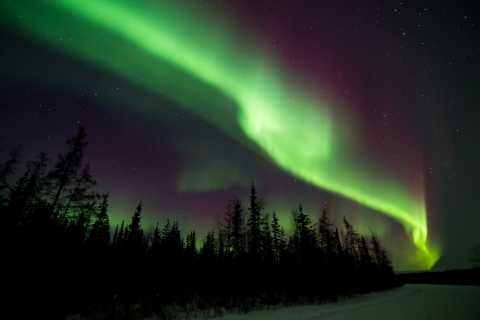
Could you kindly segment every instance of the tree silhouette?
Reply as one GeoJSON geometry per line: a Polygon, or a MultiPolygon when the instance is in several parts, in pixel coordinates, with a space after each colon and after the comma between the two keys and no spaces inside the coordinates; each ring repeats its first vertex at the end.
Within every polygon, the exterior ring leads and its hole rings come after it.
{"type": "MultiPolygon", "coordinates": [[[[87,244],[93,247],[92,250],[100,251],[105,252],[108,248],[110,244],[110,227],[109,218],[107,213],[108,205],[108,193],[103,196],[103,200],[98,209],[93,226],[88,238],[87,244]]],[[[118,230],[118,225],[115,235],[115,238],[118,230]]]]}
{"type": "Polygon", "coordinates": [[[381,245],[375,233],[371,229],[370,231],[371,235],[371,239],[372,251],[377,270],[381,274],[389,274],[393,273],[392,263],[389,257],[388,253],[381,245]]]}
{"type": "Polygon", "coordinates": [[[343,245],[345,257],[347,259],[347,263],[350,268],[355,269],[360,266],[360,258],[358,249],[360,245],[360,238],[359,234],[355,231],[353,227],[344,216],[343,221],[346,232],[344,238],[344,247],[343,245]]]}
{"type": "MultiPolygon", "coordinates": [[[[117,250],[118,249],[123,249],[124,245],[125,235],[124,220],[122,220],[121,226],[119,231],[118,234],[118,238],[117,238],[115,243],[114,244],[117,250]]],[[[117,226],[118,228],[118,225],[117,226]]]]}
{"type": "Polygon", "coordinates": [[[320,250],[324,253],[327,263],[333,263],[336,258],[335,249],[335,234],[333,230],[333,224],[329,222],[326,210],[324,209],[321,216],[319,220],[319,244],[320,250]]]}
{"type": "Polygon", "coordinates": [[[215,260],[216,256],[215,251],[216,243],[217,243],[214,231],[209,231],[206,237],[200,250],[200,258],[203,259],[206,264],[212,264],[215,260]]]}
{"type": "Polygon", "coordinates": [[[278,263],[279,262],[281,257],[284,253],[286,245],[285,234],[285,232],[283,228],[280,224],[275,211],[273,211],[272,218],[272,239],[274,254],[274,261],[278,263]]]}
{"type": "Polygon", "coordinates": [[[262,235],[261,226],[261,215],[262,203],[257,197],[254,183],[252,181],[250,199],[249,214],[247,222],[248,230],[248,254],[250,261],[250,265],[251,273],[249,279],[252,285],[257,282],[258,272],[257,272],[260,266],[261,252],[261,239],[262,235]]]}
{"type": "Polygon", "coordinates": [[[360,257],[360,267],[364,274],[369,272],[372,271],[372,261],[369,250],[367,246],[363,236],[361,236],[359,251],[360,257]]]}
{"type": "Polygon", "coordinates": [[[133,253],[137,253],[141,252],[142,248],[143,240],[143,231],[140,224],[141,218],[140,214],[142,209],[142,201],[140,201],[132,218],[132,222],[128,227],[128,234],[127,245],[129,250],[133,253]]]}
{"type": "Polygon", "coordinates": [[[7,183],[6,181],[8,176],[12,174],[17,170],[17,166],[20,162],[21,154],[21,146],[18,146],[10,151],[9,154],[9,159],[0,166],[0,191],[2,191],[7,188],[7,183]]]}
{"type": "Polygon", "coordinates": [[[299,204],[298,211],[294,210],[292,212],[293,219],[292,235],[292,239],[295,252],[296,252],[297,260],[300,264],[306,264],[312,259],[320,252],[316,252],[317,244],[317,234],[315,229],[315,225],[312,223],[311,219],[308,215],[303,212],[303,208],[301,204],[299,204]]]}
{"type": "Polygon", "coordinates": [[[275,260],[275,254],[274,250],[270,224],[269,219],[269,214],[264,214],[261,220],[261,248],[263,256],[263,260],[268,264],[273,263],[275,260]]]}
{"type": "Polygon", "coordinates": [[[254,183],[252,181],[250,198],[249,215],[247,223],[249,234],[249,245],[248,247],[249,253],[254,262],[258,261],[260,252],[261,230],[261,214],[262,204],[257,197],[254,183]]]}
{"type": "Polygon", "coordinates": [[[239,200],[235,196],[232,201],[233,209],[231,223],[232,252],[233,258],[243,257],[245,253],[245,232],[244,213],[243,208],[239,200]]]}
{"type": "Polygon", "coordinates": [[[114,248],[117,246],[118,233],[119,229],[118,231],[119,227],[117,223],[113,238],[111,243],[111,247],[114,248]]]}
{"type": "MultiPolygon", "coordinates": [[[[164,305],[179,305],[186,310],[193,305],[206,309],[236,308],[245,312],[259,304],[292,303],[322,301],[333,295],[343,295],[394,286],[391,259],[372,231],[370,241],[359,235],[344,216],[343,244],[337,228],[329,220],[324,209],[318,220],[305,213],[301,204],[292,213],[292,224],[288,237],[275,212],[270,215],[262,212],[264,204],[257,196],[254,183],[250,187],[249,207],[246,211],[237,197],[231,197],[217,228],[208,233],[197,252],[197,232],[191,231],[183,240],[178,221],[167,221],[161,230],[158,222],[152,234],[145,234],[141,225],[142,200],[138,204],[129,224],[117,224],[111,243],[108,210],[108,193],[100,197],[94,189],[96,184],[88,164],[82,167],[83,152],[87,144],[85,129],[80,125],[75,136],[67,141],[68,151],[63,155],[59,155],[55,166],[47,173],[48,158],[42,152],[35,160],[27,162],[27,169],[14,184],[7,184],[7,177],[13,173],[19,162],[19,148],[13,150],[8,161],[0,167],[0,241],[6,274],[19,281],[18,285],[5,285],[1,290],[7,298],[6,305],[22,299],[43,312],[43,318],[51,318],[49,303],[53,301],[65,309],[57,308],[55,318],[65,318],[74,311],[79,312],[108,314],[109,318],[134,318],[133,309],[146,316],[153,312],[159,314],[164,305]],[[339,279],[334,283],[326,278],[339,279]]],[[[6,318],[16,318],[11,314],[9,310],[6,318]]],[[[480,263],[478,258],[471,263],[480,263]]]]}
{"type": "MultiPolygon", "coordinates": [[[[70,192],[65,198],[61,195],[68,193],[68,189],[77,180],[77,175],[81,167],[84,154],[84,150],[88,143],[85,137],[87,137],[84,126],[80,125],[75,136],[67,140],[68,151],[65,155],[59,154],[54,168],[47,174],[47,178],[50,184],[54,195],[52,203],[56,215],[60,214],[60,209],[66,207],[58,205],[66,200],[70,201],[77,195],[71,189],[70,192]]],[[[65,209],[64,214],[67,213],[65,209]]]]}
{"type": "Polygon", "coordinates": [[[157,223],[154,232],[154,234],[151,247],[152,252],[156,253],[157,254],[160,249],[161,237],[161,235],[159,227],[159,223],[157,223]]]}
{"type": "Polygon", "coordinates": [[[89,164],[87,164],[84,169],[82,169],[78,177],[75,179],[73,187],[69,192],[69,194],[66,198],[66,205],[63,211],[63,213],[58,220],[63,221],[69,212],[70,208],[74,212],[81,212],[93,208],[99,195],[95,191],[91,190],[96,184],[96,181],[92,177],[90,172],[91,170],[89,164]]]}
{"type": "Polygon", "coordinates": [[[480,244],[475,244],[475,245],[471,247],[471,254],[469,258],[469,260],[473,267],[480,268],[480,244]]]}
{"type": "Polygon", "coordinates": [[[190,259],[188,260],[192,261],[194,258],[197,252],[196,247],[196,232],[194,231],[192,231],[187,235],[186,240],[185,251],[190,259]]]}

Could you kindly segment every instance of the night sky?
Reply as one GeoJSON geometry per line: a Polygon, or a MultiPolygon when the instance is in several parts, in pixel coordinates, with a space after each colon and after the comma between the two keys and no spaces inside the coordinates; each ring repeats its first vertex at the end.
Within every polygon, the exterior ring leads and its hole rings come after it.
{"type": "Polygon", "coordinates": [[[58,153],[66,152],[65,140],[74,135],[78,124],[85,125],[89,140],[84,162],[90,164],[100,192],[109,192],[109,213],[112,225],[130,220],[139,201],[143,199],[143,228],[148,229],[158,222],[163,225],[167,218],[178,221],[184,234],[195,229],[202,237],[213,228],[233,194],[247,204],[251,181],[266,204],[264,212],[276,211],[287,230],[291,212],[300,203],[316,219],[325,207],[332,221],[340,227],[344,215],[362,235],[372,228],[392,255],[395,270],[451,269],[468,267],[469,247],[480,242],[480,51],[479,6],[470,1],[220,1],[9,0],[0,3],[1,53],[0,160],[5,161],[9,149],[22,144],[23,163],[43,151],[54,161],[58,153]]]}

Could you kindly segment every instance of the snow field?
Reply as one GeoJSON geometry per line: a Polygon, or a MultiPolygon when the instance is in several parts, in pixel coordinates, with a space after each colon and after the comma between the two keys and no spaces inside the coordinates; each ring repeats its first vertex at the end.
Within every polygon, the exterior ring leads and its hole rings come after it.
{"type": "Polygon", "coordinates": [[[480,319],[480,287],[469,286],[436,285],[416,284],[407,284],[402,287],[383,292],[377,292],[358,296],[354,298],[336,303],[317,305],[312,305],[256,311],[244,315],[230,314],[213,319],[234,320],[252,319],[257,320],[281,320],[285,319],[308,320],[320,319],[324,320],[345,319],[365,320],[384,319],[480,319]]]}

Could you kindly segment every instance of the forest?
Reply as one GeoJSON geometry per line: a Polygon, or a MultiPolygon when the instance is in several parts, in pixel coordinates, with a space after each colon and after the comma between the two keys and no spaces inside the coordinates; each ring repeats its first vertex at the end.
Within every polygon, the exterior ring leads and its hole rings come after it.
{"type": "Polygon", "coordinates": [[[67,140],[66,152],[52,161],[43,153],[25,164],[25,173],[20,173],[21,147],[13,148],[0,167],[0,240],[2,260],[4,266],[2,292],[6,318],[61,319],[73,314],[80,314],[98,319],[131,319],[154,315],[161,319],[175,318],[173,306],[188,316],[206,310],[213,310],[219,316],[227,309],[245,313],[260,307],[281,304],[285,306],[312,303],[331,302],[355,294],[387,289],[399,285],[388,253],[372,230],[367,238],[359,234],[344,216],[341,230],[331,222],[325,209],[319,217],[312,217],[298,204],[291,214],[291,224],[286,230],[280,223],[275,212],[268,213],[252,182],[248,203],[243,203],[237,198],[226,199],[223,216],[203,239],[199,239],[195,230],[190,231],[183,237],[178,221],[169,220],[157,224],[153,234],[142,228],[142,200],[132,211],[132,219],[115,226],[110,225],[108,213],[108,195],[95,192],[96,180],[92,177],[90,165],[83,163],[85,149],[88,143],[85,127],[79,126],[75,135],[67,140]]]}

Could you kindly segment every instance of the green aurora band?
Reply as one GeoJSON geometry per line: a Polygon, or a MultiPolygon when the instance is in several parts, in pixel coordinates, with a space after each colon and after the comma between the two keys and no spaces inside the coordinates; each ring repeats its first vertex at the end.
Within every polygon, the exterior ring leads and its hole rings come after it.
{"type": "Polygon", "coordinates": [[[440,249],[427,242],[427,217],[423,188],[414,190],[359,163],[355,156],[355,126],[333,112],[333,99],[318,96],[308,85],[288,82],[288,75],[278,67],[279,61],[240,46],[229,29],[223,25],[177,4],[152,5],[142,1],[92,0],[73,1],[49,0],[37,1],[13,0],[1,4],[1,18],[20,33],[107,70],[159,96],[168,98],[180,106],[209,121],[238,141],[247,145],[255,144],[260,153],[288,173],[313,185],[350,199],[387,215],[401,223],[417,249],[410,262],[417,269],[430,269],[439,258],[440,249]],[[213,113],[227,113],[227,118],[207,117],[213,113]]]}

